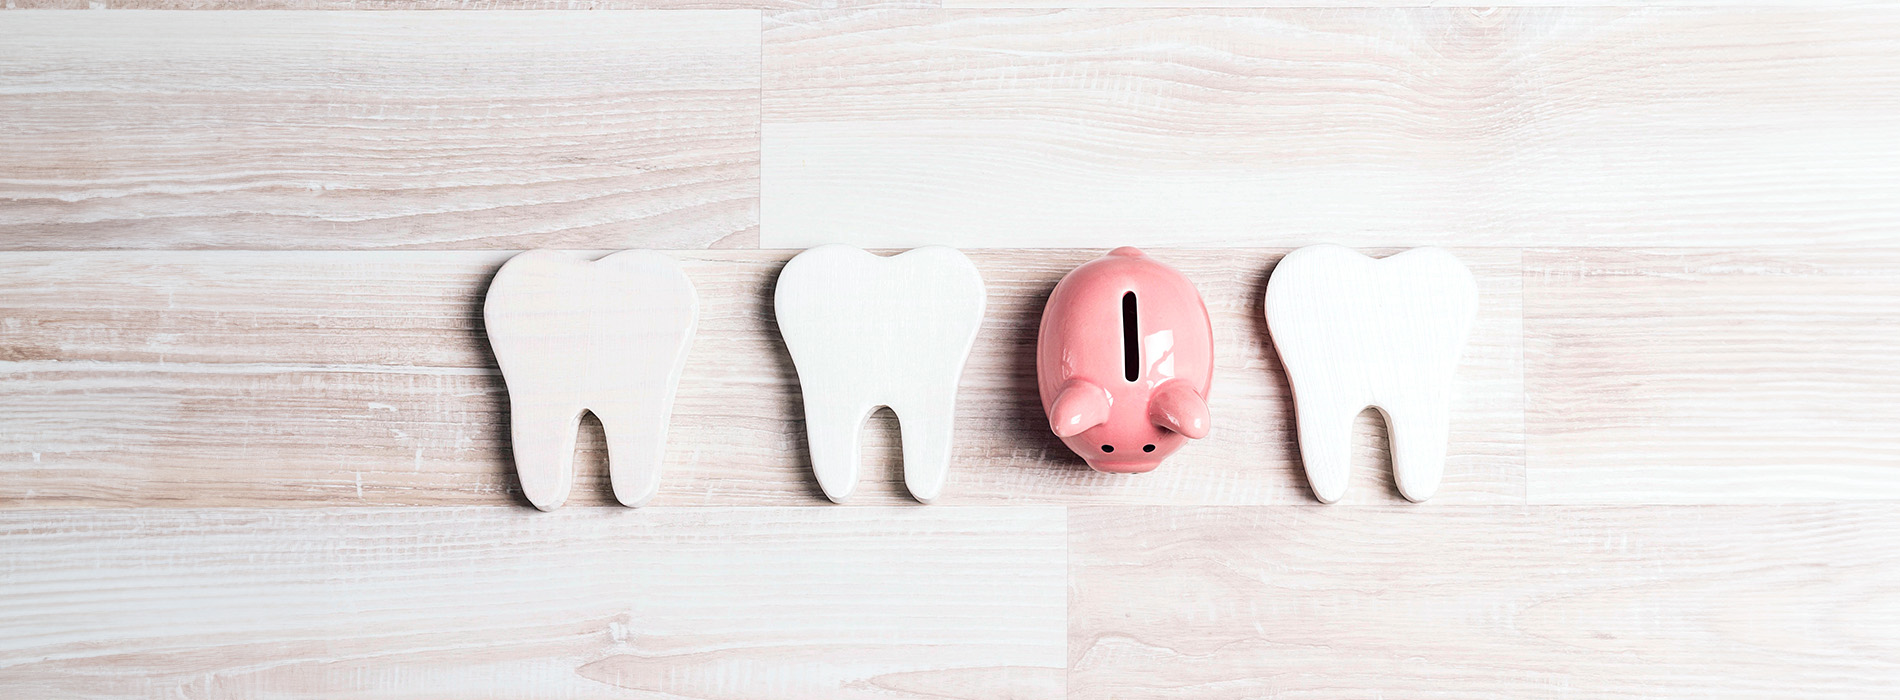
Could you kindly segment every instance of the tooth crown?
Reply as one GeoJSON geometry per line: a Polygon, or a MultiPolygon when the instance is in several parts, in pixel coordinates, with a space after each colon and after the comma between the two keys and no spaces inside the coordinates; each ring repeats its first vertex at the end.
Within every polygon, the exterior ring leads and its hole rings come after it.
{"type": "Polygon", "coordinates": [[[889,406],[899,419],[906,485],[915,498],[927,504],[941,494],[949,465],[955,398],[961,371],[981,324],[986,297],[980,272],[961,252],[945,247],[923,247],[885,258],[846,245],[825,245],[802,253],[786,264],[777,281],[774,312],[801,382],[813,470],[828,498],[841,503],[856,487],[860,461],[858,435],[866,418],[879,406],[889,406]]]}
{"type": "Polygon", "coordinates": [[[1205,400],[1211,384],[1213,355],[1211,323],[1199,291],[1183,274],[1127,246],[1074,269],[1059,282],[1046,303],[1039,330],[1037,364],[1039,391],[1053,431],[1094,470],[1116,473],[1149,472],[1191,439],[1205,436],[1210,426],[1205,400]]]}
{"type": "Polygon", "coordinates": [[[1266,295],[1266,321],[1293,393],[1301,457],[1316,497],[1323,502],[1336,502],[1346,491],[1350,469],[1352,423],[1367,406],[1377,407],[1389,425],[1395,478],[1402,494],[1411,501],[1422,501],[1432,496],[1441,480],[1449,433],[1449,404],[1458,361],[1476,314],[1477,286],[1468,269],[1448,252],[1433,248],[1419,248],[1376,260],[1337,245],[1316,245],[1290,252],[1273,270],[1266,295]]]}
{"type": "Polygon", "coordinates": [[[509,390],[514,458],[525,496],[538,508],[549,511],[566,502],[574,478],[573,455],[580,417],[589,410],[600,420],[607,438],[611,479],[616,499],[630,507],[642,505],[656,493],[665,453],[665,436],[672,403],[694,332],[698,309],[696,291],[675,260],[649,251],[622,251],[592,262],[568,253],[536,249],[511,258],[494,277],[485,301],[484,317],[490,342],[509,390]]]}

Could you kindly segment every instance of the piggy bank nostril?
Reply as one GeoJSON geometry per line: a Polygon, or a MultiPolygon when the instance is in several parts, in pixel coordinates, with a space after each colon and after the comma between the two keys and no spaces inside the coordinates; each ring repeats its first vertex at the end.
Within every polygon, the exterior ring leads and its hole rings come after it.
{"type": "Polygon", "coordinates": [[[1100,447],[1104,453],[1112,453],[1114,450],[1113,446],[1105,444],[1100,447]]]}
{"type": "Polygon", "coordinates": [[[1152,444],[1144,445],[1143,450],[1145,452],[1153,452],[1156,448],[1156,446],[1152,444]]]}

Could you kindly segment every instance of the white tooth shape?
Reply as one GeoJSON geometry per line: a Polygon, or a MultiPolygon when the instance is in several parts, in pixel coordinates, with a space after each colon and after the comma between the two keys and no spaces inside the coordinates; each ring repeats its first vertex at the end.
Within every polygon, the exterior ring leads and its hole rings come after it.
{"type": "Polygon", "coordinates": [[[982,321],[986,295],[980,273],[964,255],[948,247],[926,247],[883,258],[850,246],[833,244],[805,251],[787,263],[778,278],[775,295],[775,314],[801,383],[812,466],[824,493],[835,503],[847,499],[857,485],[860,460],[858,436],[865,421],[878,406],[888,406],[898,416],[906,486],[915,499],[926,504],[940,496],[949,466],[955,398],[960,374],[982,321]]]}
{"type": "Polygon", "coordinates": [[[487,294],[484,314],[487,334],[509,391],[514,460],[524,493],[537,508],[550,511],[566,502],[574,478],[573,458],[579,422],[584,412],[592,411],[603,426],[607,440],[610,476],[616,500],[632,508],[646,503],[658,489],[672,402],[695,331],[698,309],[697,293],[677,262],[656,252],[633,250],[615,253],[593,262],[562,252],[534,249],[511,258],[494,277],[487,294]]]}
{"type": "Polygon", "coordinates": [[[1368,406],[1378,407],[1389,428],[1394,475],[1400,492],[1410,501],[1423,501],[1433,494],[1441,481],[1449,434],[1449,405],[1456,368],[1477,310],[1477,286],[1468,269],[1446,250],[1423,247],[1376,260],[1335,244],[1300,248],[1283,258],[1271,273],[1265,300],[1265,319],[1292,389],[1300,454],[1315,497],[1328,504],[1337,501],[1347,492],[1354,418],[1368,406]]]}

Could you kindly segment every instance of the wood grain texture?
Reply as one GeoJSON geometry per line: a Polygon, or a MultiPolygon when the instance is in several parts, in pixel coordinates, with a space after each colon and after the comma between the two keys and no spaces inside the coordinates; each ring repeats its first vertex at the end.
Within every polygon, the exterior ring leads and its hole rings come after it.
{"type": "Polygon", "coordinates": [[[1900,209],[1900,138],[1900,8],[1835,9],[1182,10],[783,12],[765,18],[761,243],[770,248],[842,241],[865,246],[1098,246],[1111,245],[1282,246],[1332,242],[1354,246],[1887,244],[1900,209]]]}
{"type": "MultiPolygon", "coordinates": [[[[479,323],[483,287],[506,252],[101,252],[0,254],[0,322],[6,330],[0,373],[0,505],[15,507],[520,503],[509,459],[505,394],[479,323]]],[[[1043,300],[1061,276],[1100,250],[974,252],[988,292],[986,317],[961,382],[951,474],[940,503],[1313,503],[1297,462],[1286,386],[1264,327],[1261,300],[1270,267],[1285,251],[1149,251],[1199,285],[1214,323],[1216,366],[1210,400],[1214,431],[1147,475],[1093,473],[1050,432],[1036,391],[1033,349],[1043,300]]],[[[771,319],[771,284],[790,252],[678,252],[701,299],[699,331],[675,400],[664,477],[654,506],[824,503],[809,466],[796,374],[771,319]]],[[[1516,251],[1458,251],[1479,280],[1481,311],[1460,372],[1445,481],[1433,504],[1523,502],[1520,276],[1516,251]]],[[[906,503],[892,421],[881,411],[865,436],[865,473],[852,504],[906,503]]],[[[1397,503],[1382,429],[1368,429],[1370,414],[1362,416],[1349,503],[1397,503]]],[[[597,427],[583,430],[572,504],[610,503],[597,427]]]]}
{"type": "MultiPolygon", "coordinates": [[[[473,11],[506,10],[604,10],[761,9],[766,10],[868,8],[933,9],[943,7],[961,8],[1204,7],[1455,7],[1460,4],[1428,0],[622,0],[6,0],[0,7],[11,9],[298,10],[450,10],[473,11]]],[[[1737,0],[1516,0],[1512,6],[1735,6],[1737,0]]],[[[1751,0],[1750,6],[1812,4],[1835,5],[1866,5],[1893,0],[1751,0]]],[[[1481,2],[1465,2],[1470,6],[1489,7],[1481,2]]]]}
{"type": "Polygon", "coordinates": [[[1697,503],[1900,499],[1900,374],[1896,374],[1895,348],[1900,348],[1900,251],[1637,251],[1535,250],[1525,256],[1526,402],[1532,503],[1697,503]]]}
{"type": "Polygon", "coordinates": [[[48,9],[177,10],[216,11],[220,10],[371,11],[457,10],[464,13],[480,11],[529,11],[740,10],[757,10],[827,8],[939,8],[939,0],[5,0],[0,6],[9,9],[48,9]]]}
{"type": "MultiPolygon", "coordinates": [[[[941,7],[964,8],[1201,7],[1455,7],[1459,4],[1425,0],[758,0],[6,0],[0,7],[15,9],[287,10],[374,11],[403,10],[604,10],[761,9],[765,10],[870,8],[936,9],[941,7]]],[[[1512,6],[1735,6],[1736,0],[1516,0],[1512,6]]],[[[1835,5],[1867,5],[1890,0],[1775,0],[1747,2],[1750,6],[1812,4],[1835,5]]],[[[1466,2],[1466,6],[1489,7],[1481,2],[1466,2]]]]}
{"type": "Polygon", "coordinates": [[[652,13],[320,13],[11,12],[0,17],[0,178],[0,249],[199,248],[284,249],[752,246],[756,243],[759,14],[756,10],[652,13]]]}
{"type": "MultiPolygon", "coordinates": [[[[1191,9],[935,10],[936,0],[4,0],[0,33],[0,697],[1173,698],[1882,697],[1900,685],[1900,380],[1893,371],[1900,332],[1900,3],[1578,0],[1560,5],[1721,5],[1713,8],[1390,9],[1414,0],[1296,3],[1388,8],[1211,9],[1281,0],[942,0],[950,6],[1196,5],[1191,9]],[[508,397],[484,333],[481,297],[509,250],[673,248],[702,296],[700,328],[675,404],[662,486],[651,507],[531,510],[512,471],[508,397]],[[1404,504],[1393,484],[1384,426],[1359,415],[1347,506],[1317,507],[1299,467],[1287,386],[1261,316],[1268,272],[1287,248],[1323,241],[1360,247],[1451,246],[1477,275],[1480,314],[1459,373],[1445,483],[1429,503],[1404,504]],[[797,377],[773,322],[772,285],[791,250],[706,250],[832,243],[1076,248],[971,251],[988,287],[986,318],[962,381],[949,482],[938,505],[916,508],[903,487],[895,421],[879,412],[864,431],[864,480],[848,507],[830,507],[812,476],[797,377]],[[1141,244],[1200,284],[1214,322],[1213,432],[1146,476],[1095,474],[1049,433],[1034,383],[1035,322],[1057,278],[1120,244],[1141,244]],[[666,12],[37,12],[19,7],[197,9],[670,9],[666,12]]],[[[612,505],[599,424],[583,427],[573,506],[612,505]]]]}
{"type": "Polygon", "coordinates": [[[144,697],[785,698],[1062,697],[1064,690],[1064,516],[1060,507],[893,509],[570,509],[550,514],[509,508],[0,511],[0,692],[11,697],[144,697]]]}
{"type": "Polygon", "coordinates": [[[1507,3],[1486,3],[1474,0],[1443,2],[1436,0],[943,0],[943,8],[965,9],[1164,8],[1328,8],[1351,9],[1374,8],[1462,8],[1485,9],[1504,7],[1702,7],[1729,9],[1737,7],[1868,6],[1889,3],[1893,0],[1708,0],[1513,0],[1507,3]]]}
{"type": "Polygon", "coordinates": [[[1722,506],[1625,508],[1180,508],[1082,507],[1070,509],[1070,696],[1076,698],[1429,698],[1876,697],[1900,684],[1900,639],[1893,624],[1900,597],[1900,506],[1831,504],[1781,507],[1722,506]]]}

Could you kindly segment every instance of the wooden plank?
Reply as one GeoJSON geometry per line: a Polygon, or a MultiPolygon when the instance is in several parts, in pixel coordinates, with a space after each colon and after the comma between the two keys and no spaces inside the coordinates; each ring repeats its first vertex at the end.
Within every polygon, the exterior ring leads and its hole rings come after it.
{"type": "Polygon", "coordinates": [[[867,246],[1301,245],[1329,241],[1354,246],[1544,246],[1888,244],[1900,200],[1900,10],[1890,6],[1847,9],[1568,9],[1156,10],[773,13],[765,19],[761,242],[768,248],[843,241],[867,246]]]}
{"type": "MultiPolygon", "coordinates": [[[[483,285],[508,254],[495,252],[100,252],[0,254],[0,396],[0,506],[521,504],[508,456],[506,395],[479,324],[483,285]]],[[[1215,327],[1216,366],[1210,400],[1214,431],[1148,475],[1109,475],[1091,471],[1049,431],[1035,387],[1034,344],[1043,300],[1063,274],[1101,251],[988,251],[972,255],[988,287],[986,319],[961,382],[952,465],[942,504],[1058,502],[1236,504],[1313,502],[1296,457],[1286,385],[1265,330],[1261,298],[1270,267],[1285,251],[1151,250],[1200,285],[1215,327]]],[[[789,251],[678,252],[700,296],[700,326],[675,402],[664,478],[654,505],[806,504],[824,502],[810,471],[796,375],[771,318],[771,286],[789,251]]],[[[1459,251],[1480,282],[1480,315],[1462,367],[1446,479],[1433,504],[1523,502],[1520,276],[1516,251],[1459,251]]],[[[893,422],[881,411],[865,434],[865,478],[851,504],[906,503],[893,422]]],[[[1380,429],[1362,427],[1349,503],[1399,503],[1380,429]]],[[[611,503],[598,428],[583,432],[572,504],[611,503]]]]}
{"type": "Polygon", "coordinates": [[[455,10],[464,12],[489,11],[519,11],[748,10],[771,10],[817,8],[939,8],[939,0],[8,0],[7,9],[38,9],[186,10],[201,11],[235,10],[248,11],[273,10],[372,11],[455,10]]]}
{"type": "Polygon", "coordinates": [[[10,697],[157,697],[764,698],[1062,697],[1064,690],[1064,516],[1060,507],[913,509],[569,509],[548,515],[503,508],[0,511],[0,580],[0,688],[10,697]]]}
{"type": "MultiPolygon", "coordinates": [[[[896,9],[985,8],[1194,7],[1456,7],[1434,0],[948,0],[942,3],[937,0],[8,0],[7,9],[40,9],[273,10],[381,11],[398,10],[450,10],[473,11],[508,10],[695,10],[760,9],[767,10],[892,8],[896,9]]],[[[1731,7],[1738,4],[1736,0],[1515,0],[1516,6],[1700,6],[1731,7]]],[[[1846,5],[1871,4],[1867,0],[1807,0],[1806,4],[1846,5]]],[[[1749,1],[1747,5],[1804,5],[1802,0],[1749,1]]]]}
{"type": "MultiPolygon", "coordinates": [[[[1336,8],[1347,9],[1370,8],[1470,8],[1474,10],[1488,10],[1496,6],[1470,0],[1455,2],[1440,2],[1436,0],[944,0],[943,6],[950,9],[1020,9],[1043,8],[1053,9],[1076,8],[1098,9],[1105,8],[1336,8]]],[[[1735,0],[1513,0],[1508,7],[1710,7],[1715,8],[1801,6],[1864,6],[1892,0],[1750,0],[1746,2],[1735,0]]]]}
{"type": "Polygon", "coordinates": [[[1900,684],[1900,557],[1900,505],[1824,505],[1799,506],[1452,508],[1072,508],[1070,526],[1070,685],[1075,698],[1678,697],[1770,698],[1879,696],[1900,684]]]}
{"type": "MultiPolygon", "coordinates": [[[[1385,7],[1456,6],[1433,0],[950,0],[941,3],[937,0],[8,0],[5,9],[71,9],[238,10],[316,10],[337,11],[446,10],[479,11],[504,10],[700,10],[755,9],[771,10],[868,8],[931,9],[942,7],[962,8],[1211,7],[1385,7]]],[[[1737,0],[1516,0],[1515,6],[1735,6],[1737,0]]],[[[1808,0],[1812,3],[1832,5],[1871,4],[1866,0],[1808,0]]],[[[1795,5],[1802,0],[1775,0],[1767,2],[1751,1],[1748,5],[1795,5]]]]}
{"type": "Polygon", "coordinates": [[[1900,251],[1537,250],[1525,254],[1526,399],[1530,501],[1544,503],[1697,503],[1900,498],[1900,377],[1893,372],[1900,342],[1900,251]]]}
{"type": "Polygon", "coordinates": [[[286,249],[750,246],[756,244],[759,13],[752,10],[657,13],[8,13],[0,22],[0,153],[0,249],[194,248],[286,249]]]}

